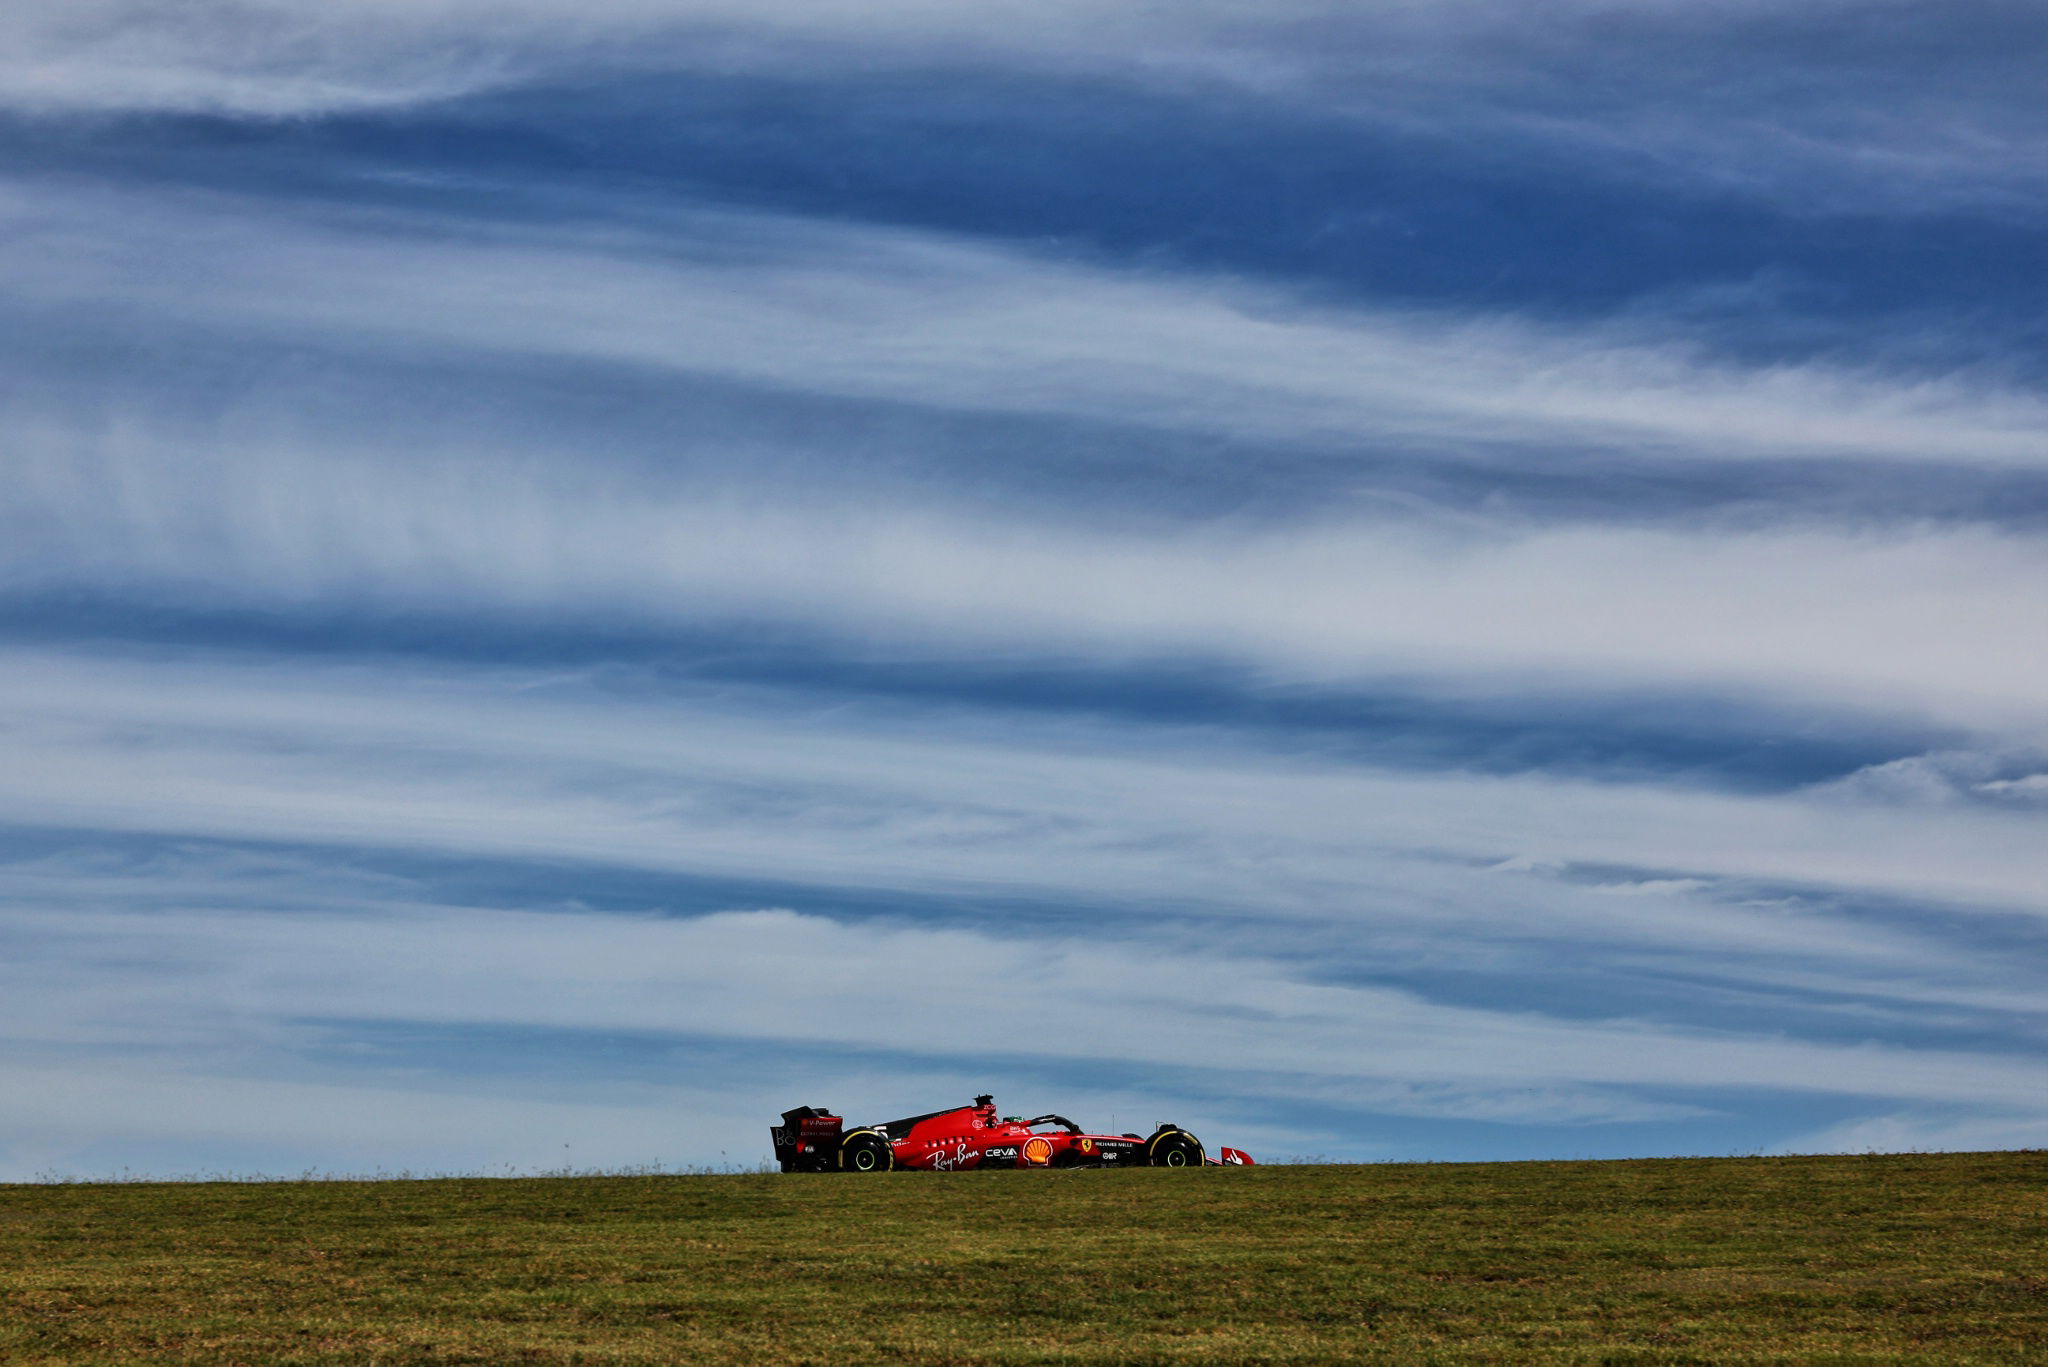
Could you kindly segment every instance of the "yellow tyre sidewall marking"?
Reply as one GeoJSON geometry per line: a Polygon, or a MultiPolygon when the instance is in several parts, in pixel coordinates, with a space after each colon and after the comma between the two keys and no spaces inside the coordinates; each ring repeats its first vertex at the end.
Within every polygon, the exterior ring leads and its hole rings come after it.
{"type": "Polygon", "coordinates": [[[1194,1161],[1185,1166],[1198,1166],[1205,1154],[1198,1142],[1184,1130],[1171,1130],[1154,1136],[1147,1146],[1148,1165],[1157,1166],[1157,1149],[1159,1145],[1176,1136],[1185,1136],[1196,1149],[1198,1155],[1194,1161]]]}
{"type": "Polygon", "coordinates": [[[842,1170],[858,1170],[850,1168],[846,1160],[846,1142],[861,1136],[873,1136],[882,1140],[882,1152],[883,1160],[879,1167],[880,1171],[890,1171],[895,1166],[893,1146],[880,1131],[872,1129],[862,1129],[851,1132],[842,1138],[839,1159],[842,1170]]]}

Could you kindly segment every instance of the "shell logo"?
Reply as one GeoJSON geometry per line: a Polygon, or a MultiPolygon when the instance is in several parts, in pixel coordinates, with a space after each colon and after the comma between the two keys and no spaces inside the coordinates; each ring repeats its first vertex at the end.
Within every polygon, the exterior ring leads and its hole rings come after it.
{"type": "Polygon", "coordinates": [[[1053,1147],[1050,1140],[1041,1136],[1035,1136],[1025,1142],[1022,1148],[1022,1156],[1026,1165],[1045,1166],[1050,1160],[1053,1147]]]}

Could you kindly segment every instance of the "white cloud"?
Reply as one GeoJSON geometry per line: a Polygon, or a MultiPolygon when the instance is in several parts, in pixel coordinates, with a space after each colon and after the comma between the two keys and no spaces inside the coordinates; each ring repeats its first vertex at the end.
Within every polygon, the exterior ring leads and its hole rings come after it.
{"type": "Polygon", "coordinates": [[[2048,1077],[2033,1059],[1872,1045],[1840,1045],[1731,1031],[1691,1031],[1634,1020],[1576,1020],[1434,1003],[1402,990],[1323,984],[1256,957],[1167,951],[1115,939],[839,922],[780,910],[729,912],[684,919],[412,907],[400,914],[143,914],[12,910],[6,923],[34,946],[7,968],[5,1029],[20,1045],[87,1039],[96,1044],[219,1053],[309,1021],[397,1023],[639,1032],[906,1055],[959,1068],[963,1061],[1028,1057],[1038,1066],[1110,1062],[1238,1075],[1236,1087],[1289,1098],[1298,1082],[1366,1081],[1359,1105],[1385,1097],[1396,1111],[1532,1120],[1649,1118],[1681,1112],[1645,1103],[1565,1101],[1576,1089],[1646,1087],[1685,1094],[1744,1089],[1976,1105],[2010,1104],[2038,1093],[2048,1077]]]}
{"type": "Polygon", "coordinates": [[[1086,76],[1158,89],[1249,92],[1280,105],[1469,149],[1492,146],[1505,156],[1565,158],[1630,174],[1768,194],[1796,204],[1842,203],[1913,211],[1933,203],[2023,203],[2037,198],[2045,171],[2038,114],[2009,91],[2040,33],[2009,9],[1835,1],[1793,11],[1738,0],[1677,6],[1657,0],[1587,0],[1535,10],[1497,0],[1348,4],[1333,0],[1187,0],[1169,7],[1126,0],[1030,0],[991,10],[925,0],[745,5],[729,0],[431,0],[337,0],[315,7],[284,0],[201,0],[172,8],[124,0],[74,0],[62,6],[17,5],[0,15],[0,101],[33,111],[190,110],[268,117],[412,104],[518,83],[641,70],[830,74],[999,70],[1086,76]]]}
{"type": "MultiPolygon", "coordinates": [[[[526,614],[656,627],[745,615],[939,651],[1050,650],[1108,659],[1168,652],[1241,662],[1281,680],[1429,677],[1440,687],[1708,691],[1922,713],[2030,743],[2042,730],[2038,640],[2048,639],[2048,556],[2037,539],[1970,528],[1527,526],[1509,518],[1334,515],[1281,529],[1078,530],[846,488],[811,497],[783,472],[752,481],[735,458],[717,482],[636,472],[584,450],[371,449],[363,432],[292,425],[251,392],[222,423],[173,422],[145,400],[94,395],[90,422],[17,403],[10,463],[0,474],[0,573],[16,591],[90,590],[154,601],[526,614]]],[[[1127,421],[1268,440],[1499,444],[1500,458],[1536,464],[1549,448],[1609,444],[1639,465],[1781,456],[2034,466],[2048,449],[2048,401],[2027,391],[1825,367],[1746,369],[1588,332],[1306,308],[1243,287],[1104,272],[909,234],[686,214],[659,252],[639,233],[427,241],[418,222],[267,220],[239,202],[108,198],[15,187],[18,245],[0,269],[17,297],[90,314],[100,304],[213,321],[249,348],[265,339],[577,358],[939,407],[1127,421]]]]}
{"type": "Polygon", "coordinates": [[[1999,750],[1947,750],[1883,762],[1809,789],[1814,797],[1906,806],[1948,806],[1966,802],[1990,800],[2022,807],[2048,795],[2048,773],[2038,772],[2043,762],[2039,750],[1999,750]]]}
{"type": "MultiPolygon", "coordinates": [[[[716,1082],[720,1042],[774,1049],[833,1042],[913,1059],[819,1091],[883,1110],[925,1073],[1117,1065],[1193,1078],[1246,1111],[1312,1096],[1391,1114],[1537,1125],[1671,1120],[1680,1097],[1761,1090],[1979,1110],[2013,1106],[2048,1082],[2029,1058],[1799,1038],[1772,1013],[1815,993],[1887,1001],[1908,1028],[1917,1004],[2037,1020],[2026,967],[1854,916],[1734,903],[1670,880],[1651,897],[1564,882],[1543,870],[1676,852],[1737,872],[1776,862],[1864,887],[2000,893],[2040,914],[2040,841],[2004,812],[1937,813],[1545,781],[1404,775],[1262,758],[1197,732],[839,716],[735,694],[627,702],[558,676],[242,661],[13,653],[0,663],[0,820],[87,842],[66,828],[353,846],[340,869],[315,854],[161,852],[142,860],[63,852],[0,867],[0,1032],[18,1063],[15,1168],[95,1171],[113,1153],[212,1152],[246,1168],[546,1165],[560,1131],[584,1163],[704,1161],[803,1089],[784,1063],[744,1087],[716,1082]],[[844,920],[772,909],[685,917],[445,905],[376,866],[380,849],[578,867],[601,885],[610,867],[943,897],[951,924],[844,920]],[[343,1078],[307,1056],[379,1021],[433,1030],[566,1029],[709,1041],[666,1090],[468,1081],[459,1098],[433,1097],[435,1072],[343,1078]],[[1484,980],[1490,953],[1550,942],[1552,965],[1638,962],[1651,981],[1717,979],[1751,988],[1742,1031],[1461,1005],[1328,973],[1344,960],[1444,967],[1484,980]],[[1539,851],[1501,868],[1445,856],[1458,849],[1539,851]],[[1005,1000],[1061,1028],[1020,1035],[1005,1000]],[[320,1139],[320,1117],[351,1106],[357,1118],[320,1139]],[[149,1059],[172,1082],[127,1088],[149,1059]]],[[[1202,1118],[1208,1137],[1293,1151],[1358,1152],[1348,1141],[1236,1125],[1237,1109],[1212,1100],[1202,1118]]],[[[932,1103],[994,1083],[958,1077],[932,1103]]]]}
{"type": "Polygon", "coordinates": [[[998,11],[973,11],[935,0],[870,0],[866,3],[741,3],[731,0],[340,0],[313,8],[286,0],[203,0],[171,10],[130,0],[76,0],[60,8],[16,6],[4,18],[11,60],[0,66],[0,92],[33,109],[195,109],[274,116],[410,102],[594,67],[761,66],[777,60],[807,68],[859,59],[894,66],[1011,55],[1028,63],[1070,63],[1093,51],[1100,67],[1125,66],[1145,37],[1180,37],[1179,47],[1193,57],[1221,6],[1195,3],[1176,21],[1145,20],[1140,6],[1115,0],[1026,0],[998,11]]]}
{"type": "Polygon", "coordinates": [[[1785,1141],[1774,1150],[1783,1153],[1891,1153],[1996,1151],[2048,1148],[2048,1113],[1993,1113],[1965,1114],[1912,1112],[1857,1118],[1785,1141]]]}
{"type": "MultiPolygon", "coordinates": [[[[870,0],[866,3],[739,3],[735,0],[339,0],[314,8],[284,0],[203,0],[171,10],[130,0],[74,0],[63,7],[15,6],[4,15],[0,92],[31,109],[201,109],[274,116],[423,100],[598,65],[698,66],[907,67],[986,62],[1138,73],[1188,71],[1258,82],[1301,72],[1301,54],[1256,40],[1273,28],[1343,13],[1332,4],[1300,0],[1259,5],[1192,0],[1169,11],[1127,0],[1021,0],[998,11],[971,10],[940,0],[870,0]],[[1225,35],[1236,40],[1235,51],[1218,50],[1225,35]]],[[[1379,6],[1379,32],[1407,35],[1406,50],[1468,30],[1499,30],[1510,8],[1488,2],[1379,6]]]]}
{"type": "Polygon", "coordinates": [[[1448,694],[1705,693],[1929,717],[2030,744],[2044,732],[2038,641],[2048,638],[2048,552],[2037,539],[1976,529],[1663,529],[1335,519],[1265,531],[1213,526],[1119,533],[914,506],[822,501],[795,490],[717,488],[563,464],[464,457],[405,461],[113,439],[89,454],[62,443],[18,446],[0,516],[0,592],[90,591],[143,604],[412,612],[528,623],[577,622],[641,631],[743,620],[779,622],[942,660],[1021,650],[1107,664],[1176,654],[1236,663],[1271,681],[1350,685],[1393,678],[1428,679],[1448,694]]]}
{"type": "Polygon", "coordinates": [[[1979,753],[1945,753],[1937,755],[1918,755],[1882,762],[1813,788],[1815,796],[1911,805],[1948,805],[1964,799],[1970,777],[1981,780],[1996,771],[1990,756],[1979,753]]]}
{"type": "Polygon", "coordinates": [[[1548,327],[1516,318],[1316,307],[1280,292],[1221,279],[1112,271],[915,232],[706,211],[680,214],[639,229],[489,230],[405,216],[280,214],[275,206],[229,198],[84,192],[23,183],[0,187],[0,216],[14,236],[0,267],[0,288],[31,304],[211,323],[254,341],[406,347],[653,367],[822,394],[1003,414],[1052,415],[1347,448],[1376,444],[1618,449],[1639,460],[1849,459],[2039,469],[2048,458],[2048,399],[1968,374],[1903,374],[1817,364],[1750,366],[1700,356],[1682,340],[1645,338],[1640,319],[1626,331],[1548,327]]]}
{"type": "Polygon", "coordinates": [[[1695,878],[1780,881],[2037,916],[2047,912],[2037,817],[1988,807],[1929,812],[1792,797],[1744,797],[1657,784],[1411,773],[1262,755],[1206,731],[940,718],[922,724],[833,711],[830,701],[737,691],[636,702],[517,672],[320,668],[274,662],[175,662],[14,651],[0,674],[0,818],[20,825],[420,850],[946,896],[999,894],[1226,915],[1574,939],[1821,959],[1853,977],[1946,972],[1952,992],[1981,970],[1897,931],[1671,890],[1658,897],[1620,897],[1540,872],[1548,864],[1675,870],[1695,878]]]}
{"type": "Polygon", "coordinates": [[[1590,885],[1592,890],[1610,895],[1667,897],[1701,891],[1712,886],[1705,880],[1693,879],[1649,878],[1610,883],[1597,883],[1590,885]]]}
{"type": "MultiPolygon", "coordinates": [[[[1259,681],[1365,687],[1393,678],[1469,697],[1703,693],[1910,713],[1980,730],[1986,750],[1901,759],[1806,793],[1740,797],[1671,783],[1414,773],[1276,757],[1204,730],[1031,722],[1003,715],[841,716],[792,690],[626,701],[574,675],[31,651],[0,654],[0,819],[49,841],[185,838],[564,866],[782,883],[817,894],[948,898],[950,926],[760,910],[680,918],[464,907],[318,854],[154,855],[146,868],[76,851],[0,867],[0,1029],[14,1054],[0,1088],[14,1173],[150,1140],[411,1166],[545,1165],[570,1132],[581,1163],[697,1159],[822,1073],[722,1080],[709,1059],[675,1085],[490,1083],[307,1062],[356,1026],[642,1032],[778,1050],[862,1021],[861,1045],[923,1061],[860,1075],[872,1095],[943,1079],[949,1096],[1017,1039],[979,1006],[992,989],[1026,998],[1070,1029],[1029,1052],[1212,1079],[1207,1121],[1314,1094],[1391,1114],[1526,1123],[1664,1122],[1693,1112],[1672,1089],[1855,1097],[1902,1111],[1812,1142],[1913,1147],[2027,1139],[2044,1074],[2031,1058],[1924,1042],[2038,1034],[2042,1016],[2025,954],[1986,951],[2047,910],[2038,800],[2048,553],[2028,537],[1924,526],[1535,526],[1496,516],[1325,514],[1277,530],[984,511],[714,462],[720,482],[543,444],[384,443],[363,423],[298,422],[261,387],[273,354],[506,370],[534,360],[968,414],[1135,425],[1330,461],[1388,446],[1533,468],[1559,450],[1636,471],[1789,460],[2037,472],[2048,458],[2048,398],[2000,376],[1716,359],[1645,314],[1610,326],[1324,306],[1241,281],[1120,270],[887,229],[688,210],[634,226],[526,228],[19,181],[0,187],[0,299],[22,329],[123,354],[203,344],[249,368],[217,420],[178,419],[137,368],[67,397],[16,384],[0,483],[0,595],[108,594],[133,606],[305,608],[641,631],[763,620],[918,659],[1228,660],[1259,681]],[[1665,1003],[1657,1020],[1469,1006],[1371,982],[1383,962],[1475,983],[1596,981],[1665,1003]],[[1742,1030],[1696,1027],[1709,993],[1746,993],[1742,1030]],[[1863,898],[1933,902],[1926,919],[1858,911],[1863,898]],[[1089,935],[1058,928],[1075,907],[1102,918],[1089,935]],[[1895,1042],[1839,1043],[1853,1019],[1895,1042]]],[[[1286,6],[1025,3],[994,13],[917,0],[855,6],[358,0],[79,4],[0,10],[0,106],[37,113],[166,108],[271,117],[400,104],[625,66],[801,72],[1008,65],[1150,82],[1220,81],[1421,137],[1443,136],[1830,202],[2023,202],[2043,176],[2028,116],[1935,75],[1877,106],[1856,60],[1758,74],[1738,112],[1707,91],[1777,7],[1593,2],[1535,18],[1501,3],[1286,6]],[[1654,72],[1582,99],[1573,72],[1693,37],[1701,82],[1640,119],[1654,72]]]]}
{"type": "Polygon", "coordinates": [[[2048,799],[2048,773],[2031,773],[2017,778],[1989,780],[1977,785],[1976,790],[1981,793],[2003,799],[2032,802],[2048,799]]]}

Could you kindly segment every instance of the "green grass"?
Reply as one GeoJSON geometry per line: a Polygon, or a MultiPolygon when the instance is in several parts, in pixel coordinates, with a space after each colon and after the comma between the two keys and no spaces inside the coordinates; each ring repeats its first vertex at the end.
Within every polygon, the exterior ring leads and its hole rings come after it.
{"type": "Polygon", "coordinates": [[[1454,1362],[1661,1363],[2048,1363],[2048,1152],[2000,1154],[1459,1165],[1288,1166],[1240,1170],[818,1176],[579,1177],[410,1181],[0,1186],[0,1362],[920,1364],[1454,1362]]]}

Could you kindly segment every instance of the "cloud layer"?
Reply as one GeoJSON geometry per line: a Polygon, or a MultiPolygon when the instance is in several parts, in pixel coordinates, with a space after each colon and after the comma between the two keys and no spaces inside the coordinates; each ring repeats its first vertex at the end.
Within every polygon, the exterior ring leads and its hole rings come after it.
{"type": "Polygon", "coordinates": [[[2043,35],[2039,19],[2009,4],[1826,3],[1791,13],[1741,0],[1678,7],[1655,0],[1594,0],[1532,12],[1493,0],[1361,6],[1328,3],[1140,5],[1123,0],[1038,0],[986,15],[914,0],[875,5],[734,5],[722,0],[492,3],[349,0],[312,11],[276,0],[212,0],[171,13],[123,0],[90,0],[54,10],[20,9],[5,21],[0,98],[29,111],[169,110],[274,117],[417,105],[495,88],[648,70],[685,73],[1004,72],[1247,95],[1449,146],[1494,144],[1505,157],[1533,155],[1712,190],[1921,209],[1933,201],[1999,206],[2038,201],[2043,172],[2038,111],[1996,92],[2021,89],[2043,35]]]}
{"type": "Polygon", "coordinates": [[[298,343],[466,352],[651,367],[749,384],[1002,415],[1048,415],[1324,446],[1621,448],[1639,456],[1718,461],[1791,457],[2041,468],[2048,409],[2035,391],[1968,374],[1869,372],[1824,363],[1750,366],[1711,357],[1680,337],[1644,337],[1645,323],[1570,331],[1521,319],[1324,308],[1239,282],[1101,269],[932,235],[684,209],[626,229],[602,224],[525,231],[444,220],[278,213],[266,205],[202,198],[131,200],[28,183],[11,186],[8,285],[25,302],[108,309],[298,343]]]}
{"type": "Polygon", "coordinates": [[[97,0],[0,17],[0,1080],[0,1172],[754,1162],[767,1116],[801,1099],[875,1118],[994,1088],[1027,1109],[1180,1120],[1266,1156],[1480,1157],[2030,1142],[2041,1131],[2048,658],[2048,355],[2041,343],[2039,111],[2006,95],[2048,50],[2048,32],[2009,6],[1569,4],[1025,4],[973,15],[950,5],[203,3],[179,11],[97,0]]]}

